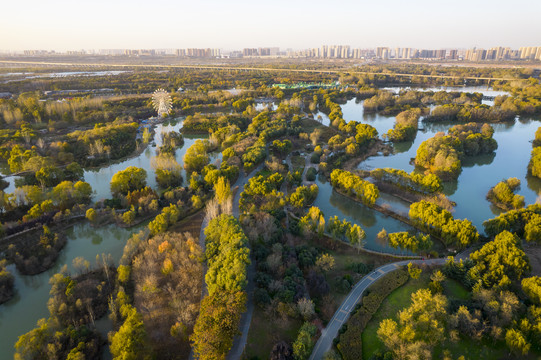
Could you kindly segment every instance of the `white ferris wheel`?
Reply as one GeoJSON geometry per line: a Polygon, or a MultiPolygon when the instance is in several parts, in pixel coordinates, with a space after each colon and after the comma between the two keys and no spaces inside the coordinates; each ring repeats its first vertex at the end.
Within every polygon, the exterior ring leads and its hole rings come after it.
{"type": "Polygon", "coordinates": [[[152,96],[152,101],[154,109],[158,112],[158,117],[162,117],[164,114],[168,114],[172,108],[172,104],[171,97],[168,92],[163,89],[157,89],[152,96]]]}

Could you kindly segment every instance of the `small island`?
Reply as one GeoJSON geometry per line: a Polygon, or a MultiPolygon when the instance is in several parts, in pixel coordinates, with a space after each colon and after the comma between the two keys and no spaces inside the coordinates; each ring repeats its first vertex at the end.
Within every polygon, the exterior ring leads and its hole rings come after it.
{"type": "Polygon", "coordinates": [[[493,204],[497,207],[504,210],[510,210],[523,208],[525,204],[524,200],[524,196],[518,195],[513,193],[519,188],[521,183],[519,179],[514,177],[506,180],[501,181],[495,186],[491,188],[487,194],[487,199],[493,204]]]}

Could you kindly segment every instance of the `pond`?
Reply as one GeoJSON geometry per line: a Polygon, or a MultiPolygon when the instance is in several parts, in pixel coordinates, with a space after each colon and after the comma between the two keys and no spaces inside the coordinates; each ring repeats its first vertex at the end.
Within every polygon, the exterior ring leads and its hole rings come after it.
{"type": "MultiPolygon", "coordinates": [[[[393,128],[395,121],[395,117],[382,115],[378,113],[364,113],[364,100],[360,100],[360,101],[354,98],[349,100],[344,104],[340,104],[343,115],[343,119],[347,122],[356,121],[373,126],[378,132],[379,136],[383,135],[389,130],[393,128]]],[[[314,118],[326,126],[330,126],[331,121],[325,113],[319,111],[314,114],[314,118]]]]}
{"type": "MultiPolygon", "coordinates": [[[[155,146],[151,145],[146,148],[141,154],[135,157],[97,169],[86,169],[84,175],[85,181],[89,183],[95,192],[94,197],[95,201],[111,197],[110,186],[110,181],[115,173],[130,166],[134,166],[142,168],[147,171],[147,185],[155,189],[158,187],[155,177],[155,172],[152,166],[152,158],[157,155],[157,150],[162,143],[161,134],[173,131],[178,132],[182,126],[183,122],[177,119],[169,123],[160,124],[155,127],[155,133],[153,141],[155,146]]],[[[175,151],[175,158],[180,165],[183,165],[183,159],[187,149],[197,141],[195,140],[207,138],[205,136],[197,135],[184,135],[184,145],[175,151]]],[[[214,153],[209,154],[211,163],[221,160],[221,153],[214,153]]],[[[182,173],[184,183],[187,184],[187,179],[185,170],[183,168],[182,173]]]]}
{"type": "MultiPolygon", "coordinates": [[[[481,93],[485,96],[493,97],[503,95],[509,95],[509,93],[504,91],[496,90],[486,86],[473,86],[451,87],[442,86],[434,87],[425,87],[427,88],[417,87],[396,86],[394,87],[386,87],[381,89],[385,90],[389,90],[397,94],[403,90],[431,91],[435,92],[440,91],[454,92],[481,93]]],[[[491,106],[494,104],[493,100],[482,99],[482,104],[485,104],[491,106]]]]}
{"type": "MultiPolygon", "coordinates": [[[[109,165],[97,168],[89,168],[84,170],[84,181],[88,182],[94,191],[93,201],[97,201],[111,197],[110,186],[110,181],[115,173],[130,166],[134,166],[142,168],[147,171],[147,185],[155,189],[158,187],[155,177],[155,172],[152,166],[152,158],[157,155],[157,150],[162,143],[162,133],[167,133],[173,131],[177,132],[182,128],[183,118],[178,118],[165,123],[159,124],[154,128],[154,137],[152,141],[156,146],[150,145],[138,155],[121,161],[113,162],[109,165]]],[[[184,135],[184,145],[175,151],[175,158],[180,165],[183,165],[183,158],[187,149],[199,139],[205,139],[207,136],[195,135],[184,135]]],[[[3,191],[6,193],[12,193],[15,189],[15,181],[20,176],[8,175],[3,179],[9,183],[8,187],[3,191]]],[[[210,162],[214,163],[221,160],[222,153],[209,153],[210,162]]],[[[187,182],[186,173],[183,168],[182,173],[185,185],[187,182]]],[[[2,170],[5,175],[8,170],[4,167],[2,170]]]]}

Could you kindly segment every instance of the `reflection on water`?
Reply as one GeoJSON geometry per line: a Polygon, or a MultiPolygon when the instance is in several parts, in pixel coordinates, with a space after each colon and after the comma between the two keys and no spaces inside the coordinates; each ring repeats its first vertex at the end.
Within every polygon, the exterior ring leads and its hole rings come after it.
{"type": "MultiPolygon", "coordinates": [[[[493,124],[494,131],[494,138],[498,144],[498,149],[492,154],[464,158],[462,162],[462,171],[457,181],[448,182],[444,183],[444,193],[457,203],[454,216],[458,218],[466,218],[472,221],[479,231],[483,231],[482,222],[493,217],[495,213],[490,207],[490,202],[486,199],[486,195],[490,188],[503,179],[515,176],[523,182],[518,193],[524,196],[526,204],[534,203],[541,192],[541,180],[527,176],[527,168],[532,148],[531,141],[534,137],[537,129],[541,124],[539,120],[528,120],[523,118],[519,121],[508,123],[493,124]]],[[[358,168],[367,170],[389,167],[412,172],[416,167],[409,161],[416,156],[416,152],[420,144],[440,131],[446,131],[454,123],[422,123],[423,131],[419,131],[413,143],[405,152],[402,144],[395,144],[395,150],[392,156],[373,156],[360,164],[358,168]]]]}
{"type": "MultiPolygon", "coordinates": [[[[156,126],[155,133],[153,141],[155,145],[148,146],[139,156],[122,161],[121,162],[97,169],[85,170],[84,178],[90,184],[95,192],[94,199],[96,201],[111,197],[110,186],[110,181],[115,173],[130,166],[135,166],[145,169],[147,173],[147,185],[154,189],[158,188],[155,176],[155,172],[151,165],[152,160],[157,154],[157,150],[162,143],[162,133],[167,133],[173,131],[178,132],[182,126],[183,121],[175,121],[175,122],[160,124],[156,126]]],[[[184,138],[184,146],[175,150],[175,158],[180,165],[183,165],[183,159],[187,149],[197,141],[195,140],[207,138],[205,136],[197,135],[186,135],[184,138]]],[[[221,159],[222,153],[209,153],[211,163],[221,159]]],[[[181,173],[184,181],[185,186],[188,181],[184,168],[181,173]]]]}
{"type": "Polygon", "coordinates": [[[60,270],[64,264],[68,265],[68,269],[72,269],[72,262],[75,257],[82,256],[92,264],[94,264],[96,255],[111,254],[117,264],[121,256],[125,243],[132,233],[137,232],[144,227],[146,223],[138,225],[130,229],[120,228],[114,225],[109,225],[99,228],[94,228],[87,223],[79,223],[66,231],[67,243],[60,255],[54,267],[41,274],[30,276],[21,275],[12,264],[8,269],[15,275],[16,296],[8,302],[0,306],[0,360],[13,359],[14,345],[20,335],[34,328],[38,319],[48,317],[47,303],[50,289],[49,278],[60,270]]]}
{"type": "Polygon", "coordinates": [[[395,154],[402,153],[409,151],[412,147],[414,143],[414,141],[407,141],[405,142],[395,143],[393,147],[393,151],[395,154]]]}
{"type": "Polygon", "coordinates": [[[495,151],[494,153],[475,156],[471,156],[465,157],[464,158],[461,162],[463,168],[468,167],[481,166],[486,165],[490,165],[494,160],[496,156],[496,155],[495,151]]]}
{"type": "MultiPolygon", "coordinates": [[[[389,252],[394,253],[402,253],[400,250],[394,249],[387,245],[377,241],[377,234],[384,228],[389,232],[396,232],[412,230],[409,226],[393,218],[386,216],[344,196],[332,190],[332,186],[324,180],[320,175],[316,181],[319,188],[319,192],[314,205],[321,209],[325,216],[326,220],[333,216],[337,216],[340,220],[345,219],[350,222],[358,224],[366,231],[366,248],[372,250],[389,252]]],[[[393,200],[390,196],[388,199],[378,200],[382,205],[387,203],[393,206],[392,202],[399,203],[398,199],[393,200]]],[[[408,206],[401,203],[400,207],[402,212],[408,206]]]]}
{"type": "MultiPolygon", "coordinates": [[[[509,93],[504,91],[494,90],[492,88],[485,86],[458,86],[448,87],[444,86],[432,87],[425,87],[427,88],[419,87],[398,86],[394,87],[387,87],[382,89],[389,90],[396,94],[403,90],[431,91],[435,92],[442,91],[452,92],[481,93],[485,96],[489,96],[493,97],[503,95],[509,95],[509,93]]],[[[492,100],[487,100],[483,99],[481,104],[492,106],[495,102],[492,100]]]]}

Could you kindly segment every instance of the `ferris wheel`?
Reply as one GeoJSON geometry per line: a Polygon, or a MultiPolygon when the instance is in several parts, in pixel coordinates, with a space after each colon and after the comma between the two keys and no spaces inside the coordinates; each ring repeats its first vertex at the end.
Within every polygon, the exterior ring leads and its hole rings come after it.
{"type": "Polygon", "coordinates": [[[152,101],[154,109],[158,112],[158,117],[162,117],[164,114],[168,114],[172,108],[172,104],[171,97],[168,92],[163,89],[157,89],[152,96],[152,101]]]}

